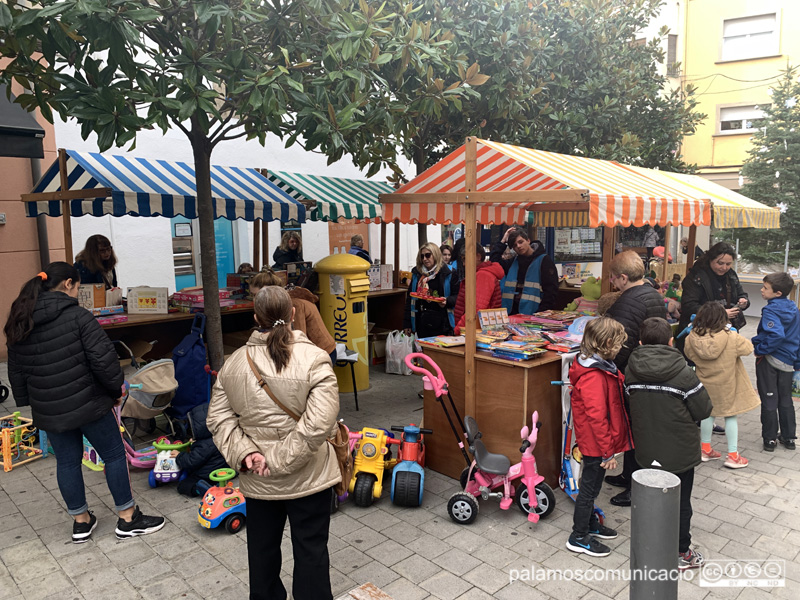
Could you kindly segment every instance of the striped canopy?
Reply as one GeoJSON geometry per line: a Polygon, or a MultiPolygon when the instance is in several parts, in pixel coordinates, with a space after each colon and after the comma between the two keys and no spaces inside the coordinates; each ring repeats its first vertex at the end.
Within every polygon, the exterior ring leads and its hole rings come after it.
{"type": "Polygon", "coordinates": [[[337,221],[354,220],[358,222],[381,222],[382,208],[377,195],[395,192],[394,188],[385,182],[362,179],[339,178],[282,171],[270,171],[267,178],[292,197],[300,201],[315,202],[315,206],[311,210],[309,219],[313,221],[337,221]]]}
{"type": "MultiPolygon", "coordinates": [[[[669,185],[642,176],[613,162],[528,149],[479,139],[477,143],[477,190],[482,192],[497,191],[540,191],[570,189],[589,189],[585,210],[565,212],[556,209],[546,212],[536,212],[532,219],[526,212],[527,204],[511,203],[478,204],[476,210],[478,223],[524,223],[530,221],[539,226],[599,226],[659,224],[708,225],[711,220],[710,205],[707,201],[688,196],[669,185]]],[[[465,147],[464,145],[399,189],[397,193],[448,193],[465,191],[465,147]]],[[[434,222],[439,223],[464,222],[464,206],[456,204],[392,203],[390,196],[384,198],[384,219],[388,221],[398,218],[403,222],[434,222]]]]}
{"type": "Polygon", "coordinates": [[[656,170],[633,167],[628,167],[643,175],[664,182],[698,198],[710,199],[712,203],[714,223],[715,228],[751,228],[774,229],[780,227],[780,212],[778,208],[768,206],[728,189],[705,178],[697,175],[673,173],[656,170]]]}
{"type": "MultiPolygon", "coordinates": [[[[67,170],[70,190],[108,188],[112,190],[110,197],[69,201],[72,216],[90,215],[94,216],[113,215],[153,216],[198,218],[194,166],[188,163],[136,158],[123,155],[110,155],[67,150],[67,170]]],[[[211,166],[212,199],[215,218],[254,220],[305,221],[305,207],[252,168],[211,166]]],[[[32,193],[61,191],[58,161],[55,161],[36,186],[32,193]]],[[[33,217],[42,214],[55,217],[62,215],[60,201],[26,202],[27,215],[33,217]]]]}

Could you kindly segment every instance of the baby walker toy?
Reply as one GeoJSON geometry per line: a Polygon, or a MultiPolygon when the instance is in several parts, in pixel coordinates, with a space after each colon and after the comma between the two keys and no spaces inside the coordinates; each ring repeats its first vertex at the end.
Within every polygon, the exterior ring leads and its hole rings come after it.
{"type": "MultiPolygon", "coordinates": [[[[582,455],[573,436],[572,410],[569,392],[566,394],[566,408],[564,404],[564,398],[562,394],[562,411],[566,411],[561,471],[559,477],[559,487],[575,502],[579,492],[579,483],[582,455]]],[[[604,524],[604,511],[595,505],[594,512],[600,523],[604,524]]],[[[571,383],[563,381],[552,381],[550,385],[559,385],[571,390],[571,383]]]]}
{"type": "Polygon", "coordinates": [[[423,375],[423,388],[434,391],[443,409],[467,464],[461,474],[460,481],[463,491],[452,495],[448,503],[448,514],[456,523],[467,524],[474,522],[478,512],[478,499],[499,498],[501,509],[507,510],[515,499],[520,509],[527,513],[529,522],[535,522],[550,515],[555,507],[555,497],[552,490],[538,473],[533,452],[538,434],[538,412],[534,412],[532,418],[533,429],[529,429],[527,425],[521,429],[521,461],[512,466],[510,460],[504,455],[490,453],[483,444],[477,422],[471,417],[466,415],[463,421],[463,434],[475,459],[471,461],[458,431],[442,398],[446,395],[457,419],[462,421],[448,388],[448,384],[437,364],[429,356],[419,353],[413,353],[406,356],[405,361],[411,370],[423,375]],[[414,364],[414,360],[426,361],[435,372],[435,376],[428,369],[414,364]],[[518,479],[522,480],[516,489],[511,483],[518,479]]]}
{"type": "Polygon", "coordinates": [[[425,450],[422,434],[433,434],[431,429],[422,429],[412,424],[407,426],[392,426],[391,430],[403,433],[398,452],[398,462],[392,470],[391,501],[398,506],[416,507],[421,505],[424,491],[424,478],[425,450]]]}
{"type": "Polygon", "coordinates": [[[394,444],[400,445],[401,441],[394,438],[392,434],[383,429],[371,428],[367,427],[356,433],[350,432],[350,440],[354,447],[355,456],[353,476],[348,487],[348,492],[353,495],[355,504],[362,507],[368,507],[372,504],[373,500],[381,497],[383,486],[383,476],[386,469],[390,469],[396,465],[399,460],[392,457],[389,445],[394,444]]]}
{"type": "Polygon", "coordinates": [[[163,484],[181,480],[186,476],[177,465],[176,458],[171,457],[172,450],[183,451],[189,448],[191,442],[182,443],[181,441],[170,442],[166,437],[162,436],[157,441],[153,443],[153,448],[158,451],[154,465],[148,476],[148,481],[151,488],[156,488],[159,484],[163,484]]]}
{"type": "Polygon", "coordinates": [[[9,472],[15,467],[45,456],[42,449],[47,447],[45,443],[40,444],[42,448],[35,448],[36,437],[32,419],[20,416],[20,412],[16,411],[10,415],[0,418],[0,457],[4,472],[9,472]]]}
{"type": "Polygon", "coordinates": [[[227,468],[212,472],[208,477],[219,485],[210,487],[203,479],[197,483],[198,490],[204,495],[198,513],[198,522],[205,528],[210,529],[223,525],[228,533],[235,534],[244,527],[246,520],[246,506],[245,499],[239,488],[233,486],[232,479],[237,475],[233,469],[227,468]]]}

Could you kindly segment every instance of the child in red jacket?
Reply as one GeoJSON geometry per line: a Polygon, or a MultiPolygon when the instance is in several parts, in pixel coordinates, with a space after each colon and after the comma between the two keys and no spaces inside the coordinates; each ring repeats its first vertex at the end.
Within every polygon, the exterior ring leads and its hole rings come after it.
{"type": "Polygon", "coordinates": [[[566,544],[569,550],[598,557],[610,555],[610,549],[595,538],[612,539],[617,537],[616,531],[599,523],[593,512],[594,502],[599,495],[605,471],[615,469],[617,465],[615,455],[633,448],[629,423],[623,403],[623,391],[624,377],[613,361],[627,337],[623,325],[608,317],[600,317],[589,322],[585,328],[580,351],[570,369],[569,376],[572,387],[571,399],[576,441],[583,456],[579,492],[575,505],[572,532],[566,544]]]}
{"type": "MultiPolygon", "coordinates": [[[[476,310],[501,307],[502,296],[499,282],[505,275],[502,266],[497,263],[485,262],[486,253],[483,247],[477,242],[476,247],[476,310]]],[[[461,283],[454,309],[455,334],[459,336],[465,325],[465,290],[466,286],[462,276],[461,283]]],[[[466,247],[462,245],[462,253],[459,259],[459,268],[466,263],[465,256],[463,251],[466,247]]]]}

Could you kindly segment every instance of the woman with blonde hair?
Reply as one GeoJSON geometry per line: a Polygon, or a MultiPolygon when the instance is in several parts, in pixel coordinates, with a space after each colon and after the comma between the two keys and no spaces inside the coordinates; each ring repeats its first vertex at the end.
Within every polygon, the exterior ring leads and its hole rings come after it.
{"type": "Polygon", "coordinates": [[[273,269],[284,270],[286,263],[299,262],[303,262],[302,243],[300,235],[295,231],[287,231],[282,236],[280,245],[275,250],[273,256],[274,264],[273,269]]]}
{"type": "Polygon", "coordinates": [[[107,290],[117,286],[117,276],[115,268],[117,261],[110,241],[103,235],[97,234],[89,237],[86,241],[84,249],[76,255],[74,266],[79,271],[81,284],[105,284],[107,290]]]}
{"type": "MultiPolygon", "coordinates": [[[[327,329],[316,305],[320,299],[308,289],[300,287],[294,287],[289,293],[295,312],[292,328],[304,332],[311,342],[329,354],[334,364],[336,359],[336,344],[331,334],[327,329]]],[[[283,283],[272,270],[268,270],[257,274],[251,278],[249,283],[250,291],[255,299],[262,288],[273,286],[283,287],[283,283]]]]}
{"type": "Polygon", "coordinates": [[[255,300],[255,315],[260,328],[252,334],[246,346],[235,351],[223,366],[213,387],[207,422],[215,443],[229,464],[239,471],[239,486],[247,501],[247,544],[251,600],[286,598],[287,592],[280,578],[282,563],[281,544],[287,516],[289,520],[294,562],[292,596],[297,600],[332,600],[328,546],[332,487],[341,477],[333,448],[326,440],[333,433],[339,409],[338,386],[329,358],[302,333],[290,329],[295,310],[287,292],[277,286],[268,286],[260,290],[255,300]]]}
{"type": "Polygon", "coordinates": [[[444,262],[439,247],[432,243],[425,243],[419,250],[416,261],[416,265],[412,270],[412,276],[407,295],[404,319],[404,329],[407,334],[414,332],[420,338],[449,334],[454,325],[446,306],[447,297],[451,295],[450,286],[451,272],[444,262]]]}

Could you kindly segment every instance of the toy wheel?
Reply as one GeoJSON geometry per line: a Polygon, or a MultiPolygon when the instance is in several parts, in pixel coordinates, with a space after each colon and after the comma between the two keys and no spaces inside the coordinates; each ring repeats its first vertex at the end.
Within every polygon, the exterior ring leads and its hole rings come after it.
{"type": "Polygon", "coordinates": [[[374,486],[377,481],[377,477],[373,474],[369,473],[359,473],[357,476],[354,488],[354,501],[356,505],[363,507],[369,507],[373,502],[373,490],[374,486]]]}
{"type": "Polygon", "coordinates": [[[469,481],[475,480],[474,469],[470,477],[470,467],[465,467],[462,471],[460,475],[460,483],[462,490],[465,489],[469,481]]]}
{"type": "Polygon", "coordinates": [[[9,388],[3,385],[0,385],[0,403],[1,403],[8,399],[10,392],[9,393],[9,388]]]}
{"type": "Polygon", "coordinates": [[[337,513],[339,506],[339,499],[332,486],[331,492],[330,514],[337,513]]]}
{"type": "Polygon", "coordinates": [[[459,492],[452,495],[448,502],[448,513],[452,520],[460,524],[470,524],[476,519],[478,512],[478,502],[473,496],[464,492],[459,492]]]}
{"type": "Polygon", "coordinates": [[[403,472],[398,472],[395,478],[395,485],[393,499],[394,504],[399,506],[416,507],[420,505],[420,491],[421,478],[419,474],[405,471],[403,472]]]}
{"type": "Polygon", "coordinates": [[[155,472],[151,470],[149,473],[148,478],[148,482],[151,488],[156,488],[158,485],[158,480],[156,479],[155,472]]]}
{"type": "MultiPolygon", "coordinates": [[[[545,518],[551,514],[555,507],[555,496],[548,484],[542,482],[536,485],[535,489],[537,505],[534,511],[541,518],[545,518]]],[[[527,513],[531,512],[529,496],[529,491],[526,485],[521,483],[517,489],[515,497],[517,505],[523,512],[527,513]]]]}
{"type": "Polygon", "coordinates": [[[224,525],[227,532],[231,534],[234,534],[240,531],[243,527],[246,519],[243,515],[239,513],[235,513],[227,518],[224,525]]]}
{"type": "Polygon", "coordinates": [[[602,510],[596,507],[594,507],[593,511],[595,515],[598,519],[599,522],[602,526],[604,523],[604,514],[602,510]]]}

